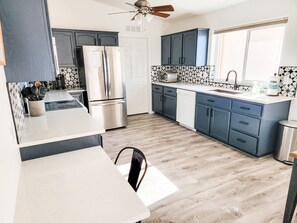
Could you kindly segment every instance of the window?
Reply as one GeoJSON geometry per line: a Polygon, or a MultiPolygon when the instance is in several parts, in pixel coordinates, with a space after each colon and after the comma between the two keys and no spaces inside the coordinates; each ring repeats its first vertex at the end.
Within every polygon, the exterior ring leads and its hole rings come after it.
{"type": "MultiPolygon", "coordinates": [[[[230,70],[236,70],[238,74],[238,80],[247,83],[254,81],[268,81],[270,76],[278,72],[285,26],[277,24],[279,25],[262,26],[253,28],[232,30],[231,28],[229,32],[221,32],[216,35],[218,46],[216,69],[217,73],[215,78],[222,80],[226,78],[227,74],[230,70]]],[[[233,74],[230,79],[234,78],[233,74]]]]}

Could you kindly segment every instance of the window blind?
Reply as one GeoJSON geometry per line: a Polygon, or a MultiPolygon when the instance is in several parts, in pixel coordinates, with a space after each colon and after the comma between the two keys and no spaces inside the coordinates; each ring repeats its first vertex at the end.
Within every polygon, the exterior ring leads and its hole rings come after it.
{"type": "Polygon", "coordinates": [[[217,30],[214,31],[214,34],[220,34],[224,33],[237,31],[251,29],[267,26],[277,25],[278,24],[284,24],[288,22],[288,17],[282,17],[284,18],[280,18],[272,20],[264,21],[256,23],[252,23],[244,25],[231,27],[230,28],[226,28],[217,30]]]}

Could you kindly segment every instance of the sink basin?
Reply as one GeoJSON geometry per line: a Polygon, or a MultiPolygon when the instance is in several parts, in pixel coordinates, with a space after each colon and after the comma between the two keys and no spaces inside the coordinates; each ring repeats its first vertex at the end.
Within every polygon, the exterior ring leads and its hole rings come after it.
{"type": "Polygon", "coordinates": [[[219,93],[230,94],[235,95],[240,94],[244,94],[241,92],[233,91],[220,89],[217,89],[213,90],[209,90],[212,91],[219,93]]]}

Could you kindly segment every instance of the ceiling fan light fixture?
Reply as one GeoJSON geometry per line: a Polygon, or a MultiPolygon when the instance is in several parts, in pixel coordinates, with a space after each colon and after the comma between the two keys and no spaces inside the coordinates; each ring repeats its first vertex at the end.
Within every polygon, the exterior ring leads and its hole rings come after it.
{"type": "Polygon", "coordinates": [[[136,15],[134,20],[140,25],[141,23],[142,25],[143,15],[140,13],[136,15]]]}
{"type": "Polygon", "coordinates": [[[152,21],[153,17],[153,15],[152,15],[148,13],[148,14],[145,15],[145,17],[148,23],[150,23],[152,21]]]}

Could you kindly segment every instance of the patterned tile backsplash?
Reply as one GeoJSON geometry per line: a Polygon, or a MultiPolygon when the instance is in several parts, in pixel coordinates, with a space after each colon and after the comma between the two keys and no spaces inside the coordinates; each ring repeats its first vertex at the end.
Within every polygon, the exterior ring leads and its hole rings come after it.
{"type": "MultiPolygon", "coordinates": [[[[199,67],[193,66],[152,66],[151,75],[152,82],[158,82],[159,80],[159,74],[165,71],[173,71],[178,73],[178,82],[201,85],[212,86],[216,87],[232,89],[233,88],[233,84],[224,83],[218,82],[214,82],[213,79],[215,68],[215,66],[209,65],[207,66],[203,66],[199,67]]],[[[239,90],[244,91],[251,91],[251,86],[243,85],[239,85],[239,90]]]]}
{"type": "MultiPolygon", "coordinates": [[[[79,78],[78,69],[77,67],[60,67],[59,69],[59,73],[65,76],[65,82],[66,88],[79,88],[80,86],[80,82],[79,78]]],[[[50,89],[54,89],[54,84],[53,82],[49,82],[48,84],[48,88],[50,89]]]]}
{"type": "Polygon", "coordinates": [[[25,117],[24,102],[23,97],[21,93],[22,89],[27,86],[28,83],[24,82],[20,83],[8,83],[7,85],[9,93],[11,106],[16,130],[18,141],[20,141],[23,128],[24,118],[25,117]]]}
{"type": "Polygon", "coordinates": [[[280,91],[279,95],[285,96],[288,97],[295,97],[296,93],[297,81],[297,68],[296,66],[292,67],[294,66],[290,67],[281,67],[280,66],[278,75],[280,78],[280,91]]]}
{"type": "MultiPolygon", "coordinates": [[[[233,89],[233,84],[218,82],[213,81],[214,72],[215,70],[215,66],[205,66],[201,67],[187,66],[152,66],[151,72],[151,76],[152,82],[159,82],[159,74],[165,71],[171,71],[178,72],[178,82],[193,84],[210,86],[222,88],[233,89]]],[[[289,97],[295,97],[296,93],[297,83],[297,66],[291,67],[285,66],[287,67],[281,66],[279,70],[278,76],[280,77],[279,90],[279,95],[289,97]]],[[[246,85],[239,85],[239,90],[244,91],[252,91],[252,86],[246,85]]]]}

